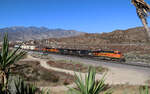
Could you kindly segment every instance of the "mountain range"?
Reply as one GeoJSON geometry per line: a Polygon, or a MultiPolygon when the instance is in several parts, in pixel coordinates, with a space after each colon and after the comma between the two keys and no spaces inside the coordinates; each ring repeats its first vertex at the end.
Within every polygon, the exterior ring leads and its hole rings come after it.
{"type": "Polygon", "coordinates": [[[80,32],[75,30],[71,30],[57,29],[51,29],[44,27],[27,27],[16,26],[14,27],[1,28],[0,30],[0,34],[1,32],[2,37],[0,36],[1,40],[5,32],[7,32],[9,37],[9,40],[14,41],[22,41],[33,40],[46,39],[57,38],[61,38],[58,40],[64,42],[68,44],[76,42],[76,43],[81,44],[92,44],[90,45],[97,44],[95,45],[102,44],[111,44],[109,43],[117,44],[124,43],[122,44],[134,43],[143,43],[147,42],[147,33],[146,33],[144,28],[143,27],[139,27],[131,28],[124,30],[116,30],[111,32],[105,33],[92,33],[94,34],[80,32]]]}
{"type": "Polygon", "coordinates": [[[82,32],[80,32],[75,30],[71,30],[57,29],[51,29],[44,27],[32,27],[34,26],[30,27],[16,26],[15,27],[11,27],[3,28],[0,29],[0,32],[2,36],[1,38],[3,37],[5,32],[9,33],[8,34],[8,36],[9,40],[14,41],[20,41],[35,40],[41,39],[54,38],[60,38],[65,37],[76,36],[81,34],[85,34],[82,32]]]}
{"type": "MultiPolygon", "coordinates": [[[[148,41],[147,42],[148,37],[146,32],[144,28],[142,27],[134,27],[136,28],[131,28],[124,30],[116,30],[111,32],[105,33],[95,33],[89,34],[91,33],[86,33],[81,35],[70,37],[64,38],[58,39],[60,40],[56,39],[56,42],[57,40],[69,45],[69,44],[71,45],[75,43],[77,44],[92,45],[110,44],[127,44],[142,43],[147,43],[148,41]]],[[[51,40],[50,38],[49,40],[51,40]]]]}
{"type": "Polygon", "coordinates": [[[110,32],[106,33],[106,32],[99,34],[101,33],[95,33],[91,34],[87,33],[80,35],[71,37],[61,38],[60,39],[54,38],[50,38],[46,40],[38,41],[35,43],[40,44],[45,44],[45,46],[51,47],[55,47],[73,49],[81,49],[86,50],[84,49],[92,50],[96,50],[100,49],[107,50],[117,50],[123,52],[138,51],[142,51],[142,53],[147,52],[145,53],[149,52],[150,54],[150,42],[147,40],[148,38],[147,34],[144,28],[142,27],[134,27],[136,28],[131,28],[124,30],[117,30],[110,32]],[[39,42],[41,43],[38,43],[39,42]]]}

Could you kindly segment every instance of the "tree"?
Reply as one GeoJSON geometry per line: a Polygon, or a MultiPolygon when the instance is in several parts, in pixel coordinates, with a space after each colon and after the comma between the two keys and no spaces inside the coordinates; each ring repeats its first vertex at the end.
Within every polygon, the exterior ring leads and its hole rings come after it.
{"type": "Polygon", "coordinates": [[[147,19],[147,17],[150,15],[148,15],[150,12],[150,6],[143,0],[133,0],[131,1],[132,3],[136,8],[136,10],[137,14],[140,19],[142,23],[143,24],[148,36],[148,41],[150,41],[150,30],[148,26],[147,19]]]}
{"type": "Polygon", "coordinates": [[[9,45],[8,36],[6,33],[3,40],[2,49],[0,52],[0,84],[3,88],[2,89],[3,91],[7,91],[7,87],[9,75],[10,73],[11,65],[13,64],[22,58],[26,53],[26,52],[20,50],[20,47],[14,50],[15,51],[10,51],[9,49],[9,45]]]}

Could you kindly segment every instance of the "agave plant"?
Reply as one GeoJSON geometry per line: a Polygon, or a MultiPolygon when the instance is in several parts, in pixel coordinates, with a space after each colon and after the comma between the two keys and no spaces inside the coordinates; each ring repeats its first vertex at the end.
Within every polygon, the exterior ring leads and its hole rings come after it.
{"type": "Polygon", "coordinates": [[[2,49],[0,53],[0,82],[1,86],[3,86],[2,90],[5,91],[7,90],[7,85],[10,72],[11,66],[13,64],[22,58],[26,53],[27,52],[22,51],[21,52],[19,48],[13,51],[10,51],[9,49],[9,45],[8,36],[6,33],[3,40],[2,49]]]}
{"type": "MultiPolygon", "coordinates": [[[[26,82],[20,77],[19,78],[15,80],[15,87],[16,89],[15,94],[49,94],[49,90],[44,90],[44,89],[40,91],[35,85],[31,84],[24,83],[26,82]]],[[[13,92],[12,94],[14,94],[13,92]]]]}
{"type": "MultiPolygon", "coordinates": [[[[104,81],[104,76],[101,80],[97,81],[95,80],[96,72],[96,70],[94,68],[90,67],[88,71],[88,75],[85,76],[85,81],[83,81],[82,77],[75,74],[75,79],[76,79],[75,83],[77,87],[76,89],[74,88],[70,88],[69,93],[74,94],[100,94],[98,93],[103,92],[106,86],[104,83],[105,79],[104,81]]],[[[103,93],[105,94],[111,94],[111,91],[109,90],[105,92],[103,93]]]]}
{"type": "Polygon", "coordinates": [[[19,79],[18,78],[15,82],[16,92],[16,94],[35,94],[37,90],[37,89],[34,85],[28,84],[25,83],[23,79],[22,80],[20,76],[19,79]]]}
{"type": "Polygon", "coordinates": [[[148,86],[144,86],[146,87],[141,87],[139,90],[140,94],[149,94],[149,90],[148,86]]]}
{"type": "Polygon", "coordinates": [[[48,90],[42,90],[40,94],[50,94],[50,91],[48,90]]]}

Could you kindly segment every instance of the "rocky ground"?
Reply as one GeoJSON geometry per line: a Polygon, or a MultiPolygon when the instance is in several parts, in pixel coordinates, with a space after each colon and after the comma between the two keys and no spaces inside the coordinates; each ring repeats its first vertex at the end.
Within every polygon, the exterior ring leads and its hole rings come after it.
{"type": "Polygon", "coordinates": [[[88,72],[88,68],[90,67],[94,67],[95,68],[97,73],[101,73],[109,71],[108,70],[108,69],[101,66],[93,66],[87,65],[77,62],[64,60],[52,61],[53,60],[47,62],[47,64],[48,64],[52,67],[61,68],[62,69],[71,70],[77,72],[87,73],[88,72]]]}
{"type": "Polygon", "coordinates": [[[142,53],[139,51],[135,51],[133,52],[129,52],[124,54],[126,61],[127,62],[134,62],[139,63],[137,62],[141,63],[139,62],[143,63],[147,63],[150,64],[150,54],[148,53],[142,53]]]}
{"type": "MultiPolygon", "coordinates": [[[[21,61],[19,62],[17,66],[18,66],[14,72],[19,74],[24,77],[27,82],[32,83],[36,83],[40,87],[46,89],[51,89],[51,94],[65,94],[68,89],[67,87],[71,87],[74,87],[73,80],[72,78],[74,74],[74,70],[58,67],[57,65],[53,66],[50,65],[52,64],[48,64],[48,61],[52,61],[55,60],[58,64],[58,60],[60,64],[63,63],[63,64],[69,61],[72,61],[72,63],[76,62],[80,63],[84,65],[101,66],[105,67],[103,68],[108,68],[108,71],[106,77],[106,84],[109,84],[109,88],[113,88],[114,93],[112,94],[121,94],[125,93],[127,94],[131,94],[131,91],[133,94],[137,94],[139,87],[142,85],[148,84],[150,76],[149,74],[150,70],[149,68],[146,68],[134,66],[125,65],[112,63],[101,61],[97,61],[89,59],[87,59],[79,57],[74,57],[70,56],[49,54],[50,55],[42,54],[36,54],[30,53],[30,55],[29,55],[21,61]],[[68,78],[71,79],[68,84],[68,78]],[[55,77],[57,78],[58,76],[58,79],[55,79],[55,77]],[[68,86],[66,87],[65,85],[67,85],[68,86]],[[31,56],[30,56],[31,54],[33,55],[31,56]],[[15,71],[17,70],[19,70],[19,71],[15,71]],[[67,81],[66,79],[67,77],[67,81]]],[[[101,72],[100,74],[98,73],[96,77],[97,80],[101,78],[102,76],[101,72]]],[[[82,73],[80,74],[84,77],[86,73],[82,73]]],[[[77,72],[75,73],[79,74],[81,73],[77,72]]]]}
{"type": "MultiPolygon", "coordinates": [[[[148,80],[150,76],[148,72],[149,69],[145,68],[144,68],[129,66],[126,65],[124,66],[118,64],[114,64],[103,62],[105,63],[96,61],[83,59],[76,57],[63,56],[57,55],[48,55],[47,57],[49,56],[51,58],[58,60],[58,61],[63,59],[71,61],[70,60],[83,63],[84,64],[96,65],[101,65],[106,67],[110,69],[109,70],[106,77],[106,82],[112,85],[108,86],[113,89],[113,94],[125,94],[123,93],[130,94],[138,94],[140,85],[145,84],[148,80]],[[119,85],[120,84],[122,85],[119,85]]],[[[62,86],[61,88],[59,85],[59,92],[57,89],[58,87],[51,87],[52,91],[52,94],[65,94],[67,89],[66,88],[62,86]]],[[[72,74],[74,74],[70,71],[59,68],[48,67],[50,66],[45,63],[47,62],[43,63],[45,62],[41,63],[43,67],[50,69],[52,68],[56,71],[66,72],[72,74]]],[[[100,79],[99,77],[96,79],[100,79]]]]}
{"type": "Polygon", "coordinates": [[[150,76],[149,74],[150,70],[149,68],[147,68],[136,66],[124,65],[116,63],[109,63],[109,61],[107,62],[94,60],[83,58],[77,57],[65,56],[50,54],[50,56],[57,60],[62,60],[62,59],[66,60],[70,60],[83,63],[84,64],[96,66],[102,66],[108,68],[109,72],[108,70],[107,76],[108,75],[106,82],[108,81],[109,84],[127,84],[129,83],[131,85],[138,85],[145,84],[145,82],[149,80],[150,76]]]}
{"type": "Polygon", "coordinates": [[[16,75],[16,74],[21,76],[27,83],[32,83],[37,85],[38,86],[53,86],[62,85],[69,84],[73,83],[74,79],[75,78],[71,75],[61,72],[59,72],[52,70],[44,68],[41,66],[39,61],[31,60],[25,60],[18,62],[14,67],[12,71],[12,73],[16,75]]]}

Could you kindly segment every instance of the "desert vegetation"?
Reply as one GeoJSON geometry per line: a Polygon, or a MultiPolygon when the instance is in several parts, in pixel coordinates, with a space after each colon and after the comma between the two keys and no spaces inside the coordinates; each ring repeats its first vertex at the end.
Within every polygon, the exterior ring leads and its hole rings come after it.
{"type": "Polygon", "coordinates": [[[73,89],[75,88],[70,88],[70,91],[68,91],[72,93],[70,94],[98,94],[103,91],[105,90],[104,94],[111,94],[111,91],[110,90],[106,90],[107,86],[108,85],[105,85],[104,77],[102,77],[102,79],[98,81],[95,80],[96,70],[94,68],[90,67],[88,73],[89,74],[85,76],[84,80],[82,80],[83,78],[81,76],[75,75],[76,81],[75,79],[75,83],[77,87],[78,88],[73,89]]]}
{"type": "MultiPolygon", "coordinates": [[[[34,81],[39,79],[35,79],[36,77],[40,79],[38,80],[42,80],[39,78],[45,77],[43,78],[47,81],[46,77],[55,77],[54,74],[58,73],[55,71],[51,71],[43,69],[40,67],[38,62],[34,61],[34,63],[33,64],[29,63],[25,65],[24,64],[26,63],[17,63],[26,53],[18,48],[13,51],[10,51],[9,48],[9,42],[7,38],[7,34],[6,34],[3,41],[2,49],[0,55],[0,94],[49,94],[49,92],[43,92],[46,90],[41,91],[38,87],[31,82],[24,80],[30,80],[34,81]],[[21,70],[23,65],[24,68],[25,67],[27,67],[27,70],[21,70]],[[22,74],[19,74],[19,72],[20,70],[22,74]],[[39,77],[37,76],[41,75],[43,76],[39,77]],[[43,74],[43,72],[46,73],[47,74],[43,74]],[[34,73],[31,76],[30,74],[34,73]],[[16,74],[18,74],[21,76],[16,75],[16,74]],[[39,69],[36,68],[37,67],[39,67],[39,69]],[[43,71],[42,73],[41,71],[42,69],[43,71]],[[40,69],[40,71],[38,71],[38,70],[40,69]],[[35,76],[33,76],[34,74],[35,74],[35,76]],[[22,77],[24,78],[23,80],[22,77]],[[31,78],[33,79],[30,79],[31,78]],[[41,74],[40,73],[41,72],[41,74]]],[[[76,85],[75,89],[70,87],[68,93],[71,94],[109,94],[113,93],[113,89],[112,86],[106,85],[105,82],[105,76],[98,80],[95,79],[96,72],[96,68],[89,67],[87,72],[89,73],[83,78],[79,75],[75,74],[74,80],[76,85]]],[[[147,86],[143,86],[145,87],[140,87],[138,94],[149,94],[149,87],[147,86]]],[[[116,88],[118,88],[117,85],[116,88]]],[[[30,62],[32,61],[27,61],[30,62]]],[[[60,74],[62,74],[61,72],[60,74]]],[[[114,90],[116,90],[115,88],[114,90]]],[[[56,79],[55,80],[56,82],[56,79]]]]}
{"type": "MultiPolygon", "coordinates": [[[[36,93],[38,88],[37,89],[34,85],[26,84],[23,80],[16,76],[11,75],[11,73],[12,65],[14,64],[22,58],[22,57],[27,53],[23,51],[19,49],[20,48],[13,50],[15,51],[10,51],[9,48],[9,43],[7,34],[6,33],[3,40],[2,51],[1,49],[0,60],[0,94],[34,94],[36,93]]],[[[43,91],[42,93],[44,93],[43,91]]]]}
{"type": "Polygon", "coordinates": [[[79,62],[77,62],[66,60],[58,60],[54,61],[49,61],[47,62],[50,66],[59,68],[63,69],[72,70],[78,72],[87,73],[88,72],[88,68],[91,66],[95,68],[97,73],[101,73],[109,71],[108,70],[108,69],[101,66],[95,66],[83,64],[79,62]]]}
{"type": "Polygon", "coordinates": [[[48,69],[43,68],[38,61],[19,61],[16,65],[16,67],[12,69],[12,74],[17,75],[19,75],[24,78],[24,79],[26,83],[35,84],[39,87],[57,86],[69,84],[72,84],[74,80],[74,77],[72,75],[62,72],[60,72],[48,69]]]}

